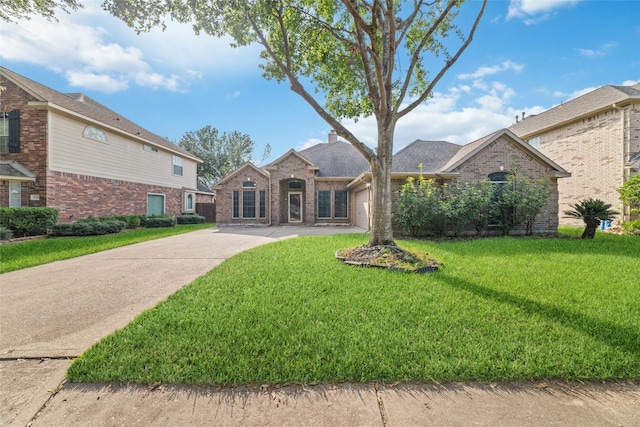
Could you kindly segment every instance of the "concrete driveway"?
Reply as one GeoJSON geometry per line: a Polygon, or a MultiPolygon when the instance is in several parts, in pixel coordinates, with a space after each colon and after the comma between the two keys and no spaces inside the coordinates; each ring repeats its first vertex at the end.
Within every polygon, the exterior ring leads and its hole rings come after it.
{"type": "Polygon", "coordinates": [[[486,390],[483,386],[457,385],[447,388],[420,386],[405,388],[382,388],[372,384],[286,388],[226,389],[191,387],[63,384],[70,361],[103,337],[126,325],[139,313],[154,306],[197,277],[206,273],[227,258],[247,249],[277,240],[311,234],[364,233],[362,229],[350,227],[226,227],[208,229],[156,240],[0,275],[0,426],[101,425],[145,426],[150,425],[317,425],[329,423],[339,425],[419,425],[429,417],[433,426],[444,420],[455,420],[452,413],[465,414],[455,425],[464,425],[476,419],[488,422],[503,420],[502,424],[537,425],[546,421],[551,415],[563,425],[640,425],[640,388],[637,383],[619,383],[567,393],[568,388],[508,385],[486,390]],[[478,412],[487,403],[495,406],[492,411],[479,418],[478,412]],[[547,409],[538,412],[538,405],[546,405],[547,409]],[[525,411],[524,405],[537,404],[525,411]]]}
{"type": "Polygon", "coordinates": [[[226,259],[242,251],[273,241],[302,235],[365,232],[357,227],[222,227],[208,229],[132,245],[0,275],[0,425],[26,425],[47,400],[50,391],[55,389],[63,382],[70,360],[76,357],[101,338],[126,325],[138,314],[153,306],[196,278],[206,273],[226,259]]]}

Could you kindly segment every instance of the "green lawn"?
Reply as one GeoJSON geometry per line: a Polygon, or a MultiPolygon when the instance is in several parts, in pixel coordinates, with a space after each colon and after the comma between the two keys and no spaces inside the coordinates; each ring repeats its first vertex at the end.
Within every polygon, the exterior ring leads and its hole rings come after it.
{"type": "Polygon", "coordinates": [[[50,238],[0,245],[0,273],[7,272],[98,252],[118,247],[197,230],[214,227],[216,224],[209,223],[207,224],[179,225],[175,227],[165,228],[144,228],[113,234],[99,236],[50,238]]]}
{"type": "Polygon", "coordinates": [[[640,237],[599,234],[595,240],[522,238],[498,238],[451,242],[400,241],[400,246],[427,251],[445,264],[436,274],[419,275],[345,265],[333,258],[336,250],[366,243],[362,235],[315,236],[286,240],[255,248],[231,258],[151,310],[144,312],[125,328],[100,341],[72,364],[67,375],[74,382],[176,383],[232,385],[237,384],[396,381],[422,381],[640,378],[640,237]]]}

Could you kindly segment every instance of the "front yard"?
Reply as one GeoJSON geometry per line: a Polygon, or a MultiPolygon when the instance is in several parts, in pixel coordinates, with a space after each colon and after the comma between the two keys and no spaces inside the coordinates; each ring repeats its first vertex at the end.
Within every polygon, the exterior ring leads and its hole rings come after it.
{"type": "Polygon", "coordinates": [[[428,252],[445,264],[438,273],[421,275],[344,265],[333,257],[336,250],[366,243],[363,235],[312,236],[276,242],[237,255],[134,320],[131,324],[96,344],[70,366],[69,379],[75,382],[175,383],[231,385],[333,382],[570,379],[640,378],[640,237],[599,234],[595,240],[522,238],[498,238],[453,242],[400,241],[399,245],[428,252]]]}

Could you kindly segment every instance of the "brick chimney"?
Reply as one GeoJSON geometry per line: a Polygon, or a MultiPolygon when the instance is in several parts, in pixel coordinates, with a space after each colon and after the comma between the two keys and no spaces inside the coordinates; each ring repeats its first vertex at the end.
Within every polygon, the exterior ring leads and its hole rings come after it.
{"type": "Polygon", "coordinates": [[[335,131],[336,130],[331,130],[331,131],[328,135],[328,143],[333,143],[337,142],[337,135],[335,131]]]}

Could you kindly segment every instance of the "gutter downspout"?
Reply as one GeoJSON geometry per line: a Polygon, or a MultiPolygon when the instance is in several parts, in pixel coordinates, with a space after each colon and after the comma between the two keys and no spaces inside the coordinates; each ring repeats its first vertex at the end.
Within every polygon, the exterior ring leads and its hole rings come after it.
{"type": "MultiPolygon", "coordinates": [[[[615,102],[610,106],[615,110],[621,112],[621,122],[622,144],[623,151],[622,166],[622,185],[627,179],[627,159],[630,154],[630,138],[627,138],[625,125],[626,123],[625,117],[626,115],[626,109],[618,106],[615,102]]],[[[622,221],[623,223],[630,219],[630,211],[628,211],[628,207],[623,204],[622,207],[622,221]]]]}

